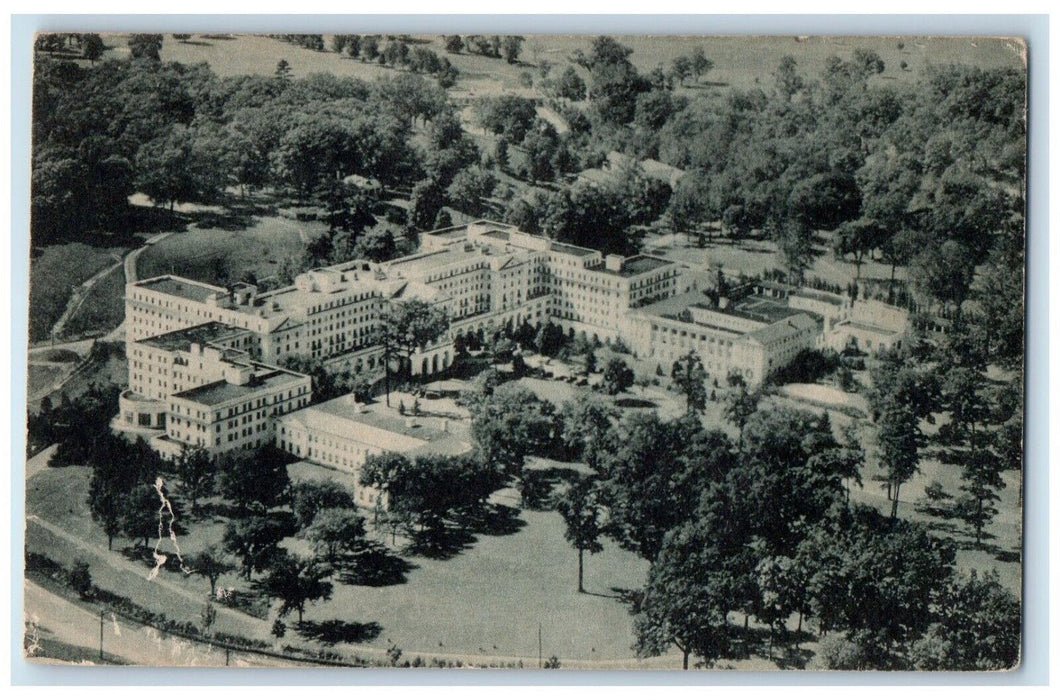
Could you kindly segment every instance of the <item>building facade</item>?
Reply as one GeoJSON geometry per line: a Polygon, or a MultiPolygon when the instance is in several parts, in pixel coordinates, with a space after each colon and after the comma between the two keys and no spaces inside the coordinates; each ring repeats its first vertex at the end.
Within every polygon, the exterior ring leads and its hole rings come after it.
{"type": "Polygon", "coordinates": [[[213,454],[239,449],[256,448],[272,443],[276,417],[308,405],[311,397],[311,382],[308,376],[257,361],[251,351],[258,339],[252,331],[214,321],[128,342],[129,387],[119,395],[119,413],[112,424],[115,429],[147,438],[151,446],[165,457],[175,457],[185,447],[200,447],[213,454]]]}

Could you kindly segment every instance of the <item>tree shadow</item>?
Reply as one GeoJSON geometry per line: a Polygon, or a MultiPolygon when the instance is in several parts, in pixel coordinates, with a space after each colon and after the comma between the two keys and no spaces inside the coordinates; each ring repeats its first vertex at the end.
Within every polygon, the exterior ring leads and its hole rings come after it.
{"type": "Polygon", "coordinates": [[[413,556],[418,556],[438,560],[448,560],[467,549],[477,540],[469,529],[459,526],[453,527],[447,526],[417,532],[412,535],[410,543],[404,548],[404,553],[413,556]]]}
{"type": "Polygon", "coordinates": [[[642,409],[657,408],[658,406],[655,402],[640,398],[626,397],[628,398],[621,398],[614,401],[615,405],[621,408],[642,409]]]}
{"type": "Polygon", "coordinates": [[[394,554],[382,544],[374,544],[367,547],[361,552],[351,557],[340,567],[339,580],[344,584],[374,587],[380,587],[407,583],[407,574],[417,566],[394,554]]]}
{"type": "Polygon", "coordinates": [[[341,620],[334,619],[321,622],[305,621],[296,624],[296,628],[300,636],[308,640],[318,642],[327,646],[332,646],[339,643],[364,643],[373,641],[381,634],[383,627],[377,622],[348,622],[341,620]]]}
{"type": "Polygon", "coordinates": [[[198,229],[215,229],[227,231],[238,231],[247,229],[255,223],[254,217],[251,213],[237,209],[226,209],[220,212],[200,212],[189,215],[198,229]]]}
{"type": "Polygon", "coordinates": [[[489,506],[461,516],[459,520],[459,525],[474,533],[493,536],[502,536],[516,534],[528,523],[519,517],[520,509],[515,507],[502,504],[490,504],[489,506]]]}

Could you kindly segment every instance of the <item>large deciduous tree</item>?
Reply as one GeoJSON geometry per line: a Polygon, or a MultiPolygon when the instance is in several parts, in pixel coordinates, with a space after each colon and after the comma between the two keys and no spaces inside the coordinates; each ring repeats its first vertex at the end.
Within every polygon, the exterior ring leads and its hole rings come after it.
{"type": "Polygon", "coordinates": [[[592,482],[586,479],[580,479],[573,482],[556,503],[557,510],[563,518],[566,526],[564,538],[578,551],[578,566],[577,589],[579,593],[583,592],[584,553],[596,554],[604,550],[600,540],[602,533],[600,521],[601,513],[592,482]]]}

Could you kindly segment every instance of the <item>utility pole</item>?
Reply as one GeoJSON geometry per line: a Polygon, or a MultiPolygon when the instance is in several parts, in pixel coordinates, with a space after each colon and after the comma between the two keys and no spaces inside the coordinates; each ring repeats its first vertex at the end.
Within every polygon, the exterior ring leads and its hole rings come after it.
{"type": "Polygon", "coordinates": [[[542,629],[541,624],[539,621],[538,638],[538,651],[539,665],[539,669],[543,668],[542,653],[542,629]]]}
{"type": "Polygon", "coordinates": [[[104,617],[105,611],[102,609],[100,609],[100,637],[99,656],[99,660],[103,662],[104,656],[104,651],[103,647],[104,639],[104,617]]]}

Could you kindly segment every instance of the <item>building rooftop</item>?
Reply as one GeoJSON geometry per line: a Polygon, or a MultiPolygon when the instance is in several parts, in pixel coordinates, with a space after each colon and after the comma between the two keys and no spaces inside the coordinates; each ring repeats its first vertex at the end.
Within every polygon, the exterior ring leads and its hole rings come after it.
{"type": "Polygon", "coordinates": [[[223,287],[210,285],[192,280],[167,275],[136,282],[136,286],[202,303],[215,294],[228,295],[228,290],[223,287]]]}
{"type": "Polygon", "coordinates": [[[597,255],[599,251],[570,244],[553,241],[551,244],[551,249],[557,252],[582,257],[587,257],[597,255]]]}
{"type": "Polygon", "coordinates": [[[347,395],[298,410],[284,416],[283,420],[297,422],[310,429],[336,435],[345,438],[353,438],[385,450],[401,451],[412,456],[423,454],[460,454],[469,450],[470,446],[455,431],[442,429],[442,419],[431,417],[403,417],[377,404],[357,404],[347,395]]]}
{"type": "Polygon", "coordinates": [[[736,301],[723,312],[736,316],[766,323],[774,323],[802,312],[792,309],[786,304],[768,297],[750,295],[736,301]]]}
{"type": "Polygon", "coordinates": [[[255,366],[267,371],[254,377],[248,384],[242,385],[232,384],[224,380],[215,382],[174,394],[173,397],[187,400],[207,406],[215,406],[252,395],[264,390],[277,390],[284,386],[301,383],[306,377],[300,374],[277,368],[268,368],[262,365],[255,366]]]}
{"type": "Polygon", "coordinates": [[[798,313],[779,322],[762,327],[748,334],[748,339],[765,344],[791,335],[797,331],[806,330],[817,327],[817,322],[806,313],[798,313]]]}
{"type": "Polygon", "coordinates": [[[201,346],[233,336],[249,333],[248,331],[219,322],[211,321],[206,323],[162,334],[137,341],[142,344],[168,351],[188,351],[193,343],[201,346]]]}
{"type": "Polygon", "coordinates": [[[667,265],[675,264],[672,261],[648,255],[635,255],[624,260],[620,271],[605,270],[605,271],[625,277],[631,277],[646,273],[667,265]]]}

